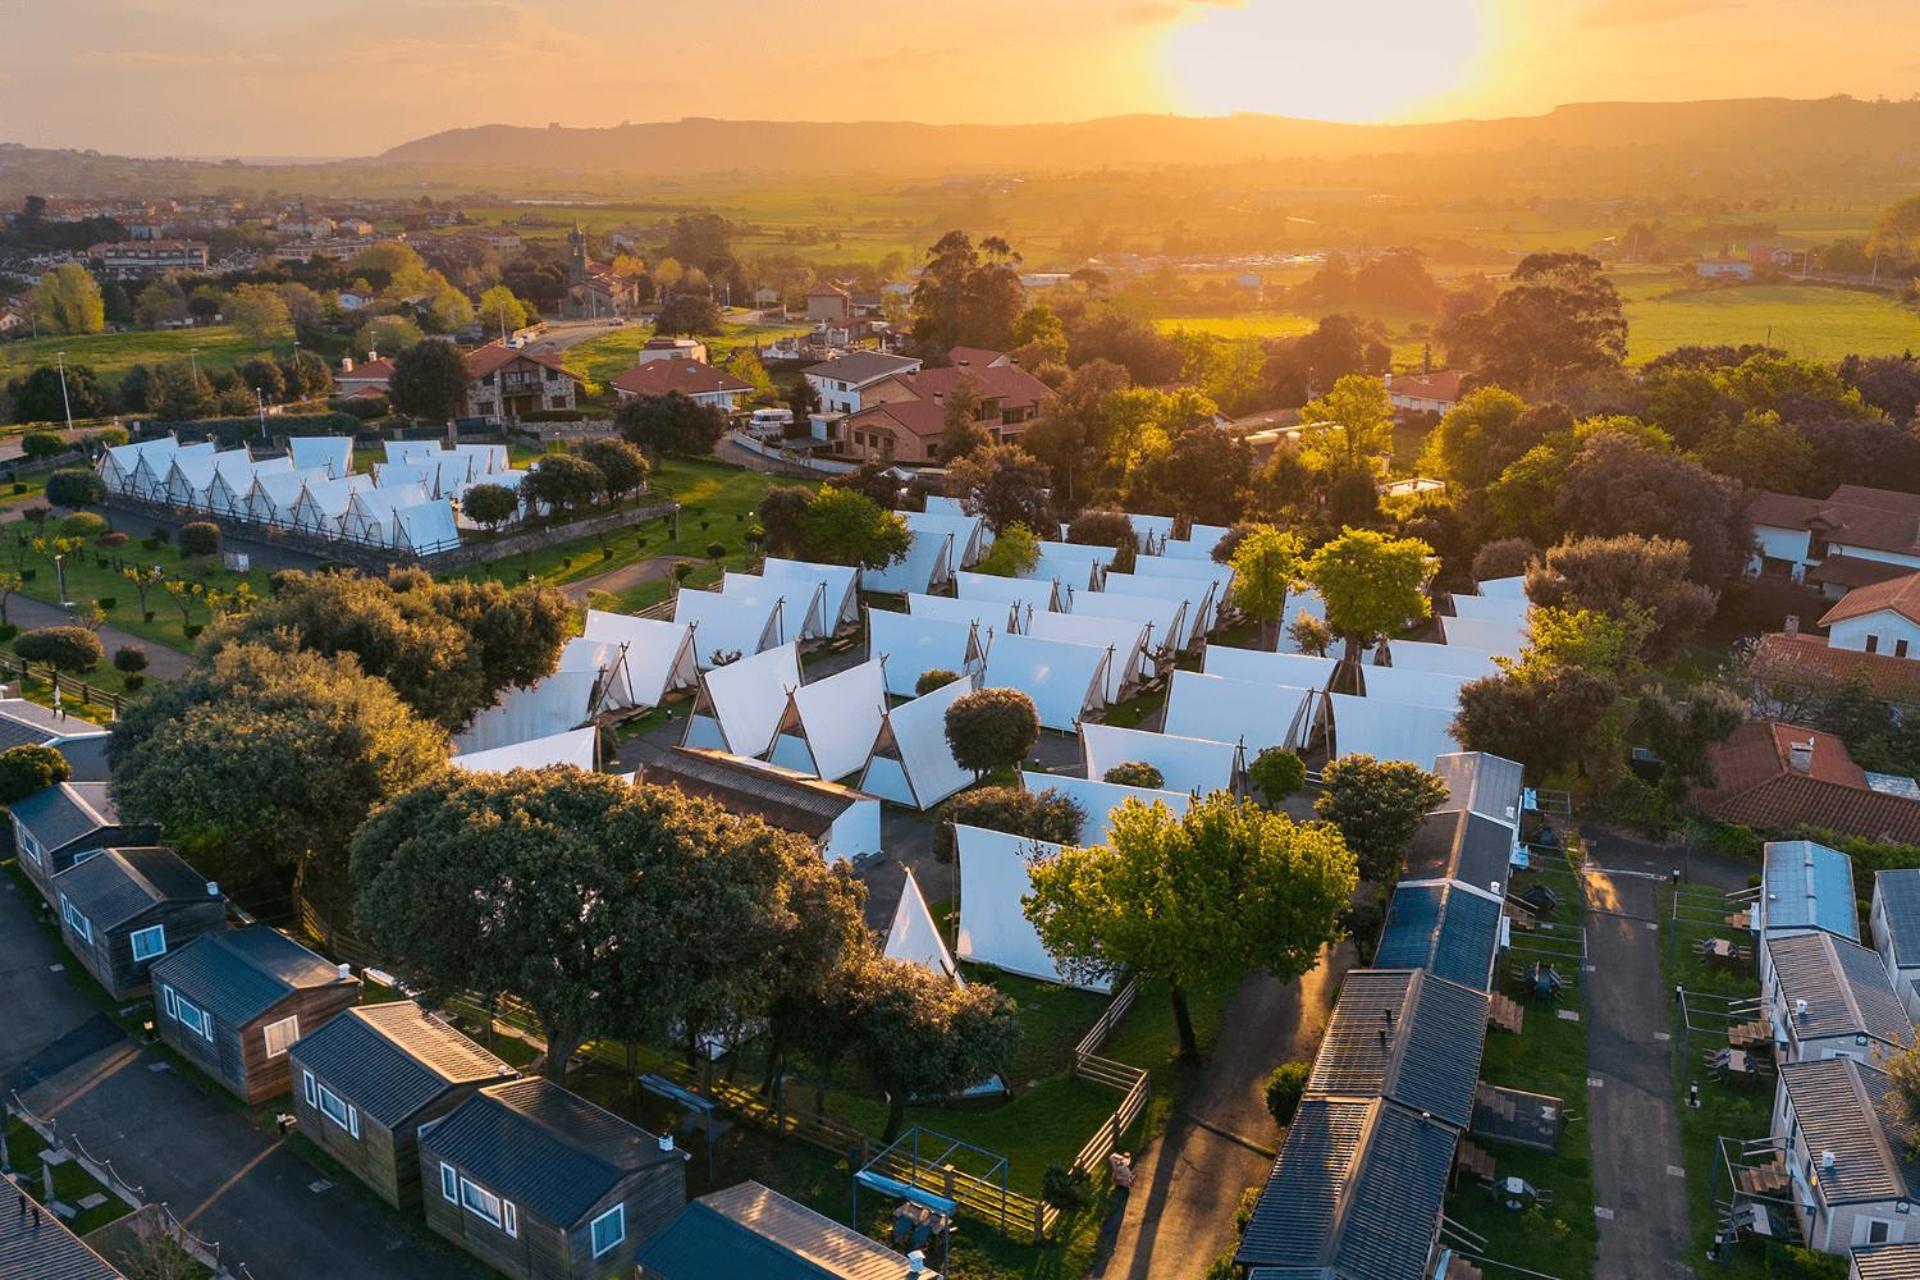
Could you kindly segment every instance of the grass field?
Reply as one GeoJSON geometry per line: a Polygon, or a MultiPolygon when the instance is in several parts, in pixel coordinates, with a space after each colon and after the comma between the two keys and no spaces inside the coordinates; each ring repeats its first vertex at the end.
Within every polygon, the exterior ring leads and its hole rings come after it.
{"type": "MultiPolygon", "coordinates": [[[[47,337],[0,344],[0,381],[23,375],[36,367],[54,364],[57,352],[64,352],[68,366],[88,365],[105,384],[116,384],[135,363],[151,365],[194,358],[203,370],[224,370],[248,360],[262,349],[226,325],[202,328],[160,331],[141,330],[81,336],[47,337]]],[[[291,353],[290,343],[273,353],[283,357],[291,353]]]]}
{"type": "MultiPolygon", "coordinates": [[[[636,352],[653,333],[651,325],[633,324],[617,328],[568,348],[563,356],[566,369],[578,376],[600,384],[633,365],[636,352]]],[[[802,335],[810,331],[807,324],[775,325],[754,325],[729,323],[722,334],[706,338],[710,364],[722,364],[739,348],[768,344],[782,337],[802,335]]]]}
{"type": "Polygon", "coordinates": [[[1625,277],[1617,282],[1626,301],[1630,362],[1642,362],[1675,347],[1692,344],[1770,343],[1797,357],[1833,360],[1848,354],[1896,354],[1920,348],[1920,314],[1882,294],[1817,285],[1764,284],[1674,292],[1672,278],[1625,277]]]}

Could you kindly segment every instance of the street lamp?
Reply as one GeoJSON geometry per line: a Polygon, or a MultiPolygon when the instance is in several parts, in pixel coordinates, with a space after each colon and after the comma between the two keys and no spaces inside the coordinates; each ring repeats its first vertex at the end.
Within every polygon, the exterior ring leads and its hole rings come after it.
{"type": "Polygon", "coordinates": [[[68,386],[64,370],[64,351],[57,351],[56,356],[62,390],[66,427],[70,434],[73,429],[73,424],[68,386]]]}
{"type": "Polygon", "coordinates": [[[260,431],[262,442],[266,441],[268,436],[262,388],[255,386],[256,400],[259,413],[260,431]]]}

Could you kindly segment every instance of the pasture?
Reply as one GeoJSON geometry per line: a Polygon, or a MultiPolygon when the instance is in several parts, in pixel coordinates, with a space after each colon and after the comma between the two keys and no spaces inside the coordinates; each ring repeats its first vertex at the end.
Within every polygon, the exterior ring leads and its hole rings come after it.
{"type": "MultiPolygon", "coordinates": [[[[77,336],[47,337],[0,343],[0,382],[24,375],[39,366],[55,364],[56,353],[64,352],[68,366],[89,365],[104,383],[114,386],[136,364],[154,365],[193,358],[203,371],[226,370],[249,359],[262,349],[228,325],[185,329],[154,331],[138,330],[77,336]]],[[[290,355],[291,345],[273,351],[276,356],[290,355]]]]}
{"type": "Polygon", "coordinates": [[[1679,345],[1769,343],[1797,357],[1834,360],[1849,354],[1895,354],[1920,349],[1920,314],[1883,294],[1814,284],[1772,283],[1675,291],[1670,277],[1658,279],[1628,277],[1617,281],[1623,295],[1629,327],[1629,362],[1641,363],[1679,345]]]}

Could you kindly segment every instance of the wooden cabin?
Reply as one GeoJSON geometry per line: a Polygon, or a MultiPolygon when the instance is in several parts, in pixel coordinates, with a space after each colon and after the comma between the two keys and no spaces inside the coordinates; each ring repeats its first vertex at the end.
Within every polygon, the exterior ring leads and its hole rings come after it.
{"type": "Polygon", "coordinates": [[[117,1001],[143,995],[149,990],[151,966],[171,949],[185,946],[200,936],[226,928],[226,907],[217,884],[208,881],[168,847],[147,846],[103,849],[54,876],[52,884],[64,942],[82,964],[117,1001]]]}
{"type": "Polygon", "coordinates": [[[162,958],[152,969],[157,1028],[162,1039],[242,1099],[256,1103],[289,1091],[289,1050],[297,1040],[357,1003],[361,985],[345,964],[336,966],[275,930],[260,925],[203,936],[162,958]]]}
{"type": "Polygon", "coordinates": [[[417,1145],[418,1130],[455,1108],[480,1086],[515,1077],[512,1067],[408,1000],[351,1008],[295,1043],[289,1054],[294,1075],[293,1110],[300,1130],[396,1208],[414,1208],[420,1201],[420,1164],[417,1145]]]}
{"type": "Polygon", "coordinates": [[[854,1230],[754,1181],[746,1181],[691,1202],[671,1224],[644,1244],[637,1258],[638,1280],[710,1280],[714,1277],[750,1277],[765,1280],[940,1280],[940,1275],[854,1230]]]}
{"type": "Polygon", "coordinates": [[[523,1280],[598,1280],[631,1275],[638,1245],[673,1219],[685,1203],[684,1156],[667,1136],[655,1137],[542,1077],[482,1087],[441,1120],[422,1126],[418,1139],[424,1211],[430,1228],[496,1269],[523,1280]]]}
{"type": "Polygon", "coordinates": [[[45,788],[16,802],[10,809],[12,836],[20,865],[50,906],[55,902],[50,881],[85,855],[110,847],[153,844],[156,833],[151,827],[132,827],[122,823],[106,782],[67,782],[45,788]]]}

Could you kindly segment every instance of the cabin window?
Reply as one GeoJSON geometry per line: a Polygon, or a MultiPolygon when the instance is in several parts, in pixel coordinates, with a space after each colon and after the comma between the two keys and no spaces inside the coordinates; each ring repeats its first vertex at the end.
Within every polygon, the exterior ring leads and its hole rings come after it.
{"type": "Polygon", "coordinates": [[[212,1030],[212,1019],[209,1015],[182,997],[174,996],[171,1001],[177,1006],[177,1019],[187,1028],[211,1042],[213,1037],[212,1030]]]}
{"type": "Polygon", "coordinates": [[[517,1206],[510,1201],[504,1201],[502,1205],[504,1220],[504,1229],[509,1236],[517,1238],[518,1230],[517,1206]]]}
{"type": "Polygon", "coordinates": [[[440,1166],[440,1175],[443,1197],[448,1201],[457,1204],[459,1199],[457,1187],[457,1175],[455,1169],[449,1164],[442,1162],[440,1166]]]}
{"type": "Polygon", "coordinates": [[[175,994],[172,988],[163,984],[162,989],[164,1004],[167,1015],[171,1018],[178,1020],[179,1016],[175,994]]]}
{"type": "Polygon", "coordinates": [[[317,1084],[318,1110],[339,1128],[358,1138],[357,1108],[347,1103],[324,1084],[317,1084]]]}
{"type": "Polygon", "coordinates": [[[1896,640],[1895,647],[1895,656],[1901,658],[1906,658],[1909,653],[1909,641],[1904,638],[1896,640]]]}
{"type": "Polygon", "coordinates": [[[1879,637],[1875,634],[1867,634],[1865,642],[1865,652],[1870,653],[1877,653],[1879,645],[1879,637]]]}
{"type": "Polygon", "coordinates": [[[133,932],[130,938],[133,959],[137,962],[148,960],[164,954],[167,948],[163,925],[156,925],[133,932]]]}
{"type": "Polygon", "coordinates": [[[264,1037],[267,1057],[271,1059],[285,1054],[292,1043],[299,1038],[299,1023],[297,1015],[267,1025],[264,1029],[264,1037]]]}
{"type": "Polygon", "coordinates": [[[105,850],[99,849],[88,849],[77,854],[70,865],[78,866],[100,855],[105,850]]]}
{"type": "Polygon", "coordinates": [[[86,943],[92,943],[90,921],[72,905],[63,892],[60,896],[63,918],[70,929],[86,943]]]}
{"type": "Polygon", "coordinates": [[[1868,1220],[1868,1234],[1866,1244],[1881,1244],[1889,1241],[1890,1223],[1883,1220],[1868,1220]]]}
{"type": "Polygon", "coordinates": [[[619,1245],[625,1238],[624,1215],[624,1205],[617,1205],[593,1220],[590,1226],[592,1250],[593,1257],[598,1258],[619,1245]]]}
{"type": "Polygon", "coordinates": [[[41,849],[37,841],[24,826],[16,821],[14,825],[17,846],[30,862],[39,865],[42,857],[41,849]]]}
{"type": "Polygon", "coordinates": [[[500,1198],[462,1176],[460,1182],[462,1203],[468,1211],[497,1227],[504,1225],[500,1198]]]}
{"type": "Polygon", "coordinates": [[[306,1103],[311,1107],[317,1106],[316,1085],[315,1079],[311,1072],[302,1070],[303,1092],[306,1103]]]}

